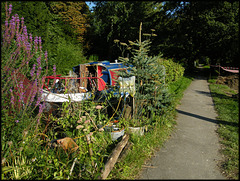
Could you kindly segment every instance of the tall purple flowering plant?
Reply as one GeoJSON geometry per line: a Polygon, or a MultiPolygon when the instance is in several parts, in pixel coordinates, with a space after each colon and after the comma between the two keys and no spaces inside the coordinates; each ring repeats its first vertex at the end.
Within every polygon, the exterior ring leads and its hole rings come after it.
{"type": "Polygon", "coordinates": [[[12,7],[11,3],[8,7],[7,1],[5,5],[6,15],[5,26],[2,26],[1,57],[2,65],[1,74],[2,86],[1,84],[2,102],[2,114],[6,117],[6,121],[5,126],[11,127],[9,123],[14,123],[16,119],[20,121],[28,119],[40,120],[45,104],[40,103],[41,100],[42,86],[44,76],[47,75],[48,69],[48,55],[47,51],[43,52],[42,47],[42,41],[41,37],[37,37],[33,38],[31,34],[28,33],[26,25],[24,23],[24,18],[20,18],[18,14],[12,15],[12,7]]]}

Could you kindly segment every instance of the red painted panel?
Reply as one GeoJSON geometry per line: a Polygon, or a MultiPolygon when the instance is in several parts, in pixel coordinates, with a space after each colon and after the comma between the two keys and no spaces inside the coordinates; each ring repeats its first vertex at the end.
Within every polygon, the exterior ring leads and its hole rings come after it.
{"type": "Polygon", "coordinates": [[[97,77],[99,78],[98,81],[98,90],[101,91],[105,89],[106,84],[104,80],[102,79],[101,78],[102,74],[103,76],[102,71],[102,67],[101,66],[97,66],[97,77]]]}

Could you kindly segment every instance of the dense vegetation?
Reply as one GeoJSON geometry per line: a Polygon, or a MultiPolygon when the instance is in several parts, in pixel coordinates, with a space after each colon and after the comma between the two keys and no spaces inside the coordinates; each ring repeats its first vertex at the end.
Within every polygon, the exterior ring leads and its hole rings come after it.
{"type": "MultiPolygon", "coordinates": [[[[238,36],[239,2],[183,2],[131,1],[127,2],[105,1],[95,1],[94,11],[90,12],[85,2],[70,2],[11,1],[7,2],[1,2],[1,67],[1,86],[2,100],[1,109],[2,179],[98,179],[105,162],[116,144],[106,132],[96,127],[97,123],[106,126],[113,118],[115,113],[118,114],[117,109],[113,115],[105,114],[107,107],[111,106],[109,101],[114,97],[110,94],[104,103],[99,104],[90,100],[82,103],[64,103],[61,107],[61,115],[56,116],[43,112],[47,105],[40,101],[42,90],[42,77],[46,75],[67,74],[74,66],[85,62],[103,60],[107,59],[111,61],[118,59],[127,64],[133,65],[132,73],[136,76],[136,101],[138,108],[133,116],[137,120],[141,120],[149,129],[148,136],[154,135],[161,129],[166,130],[172,126],[173,112],[175,104],[173,97],[178,96],[172,87],[181,85],[185,68],[193,68],[193,62],[207,60],[206,63],[211,64],[219,63],[233,66],[237,64],[237,57],[239,57],[238,44],[239,40],[238,36]],[[81,145],[76,152],[67,152],[59,147],[54,148],[51,141],[60,137],[62,133],[75,140],[76,145],[81,145]],[[27,77],[30,82],[29,87],[25,87],[25,81],[18,81],[19,77],[27,77]]],[[[127,127],[130,120],[121,119],[123,125],[127,127]]],[[[139,143],[139,138],[132,137],[132,142],[139,143]]],[[[117,97],[118,108],[121,98],[117,97]]]]}
{"type": "MultiPolygon", "coordinates": [[[[152,44],[149,54],[156,56],[160,54],[164,57],[173,58],[175,62],[180,62],[191,69],[194,61],[199,60],[200,62],[213,64],[218,63],[222,65],[234,66],[238,66],[239,48],[239,1],[219,1],[207,2],[203,1],[191,2],[176,2],[168,1],[164,2],[152,1],[93,1],[94,6],[93,11],[89,11],[89,8],[85,2],[55,2],[51,1],[47,2],[31,1],[10,1],[14,8],[12,14],[16,13],[21,17],[25,17],[25,23],[33,36],[41,36],[43,43],[43,48],[48,50],[49,54],[48,56],[50,65],[57,64],[57,74],[67,74],[71,69],[72,65],[76,65],[87,61],[88,57],[98,57],[99,60],[106,60],[113,61],[119,57],[122,53],[114,42],[115,38],[128,44],[128,40],[135,40],[139,38],[139,26],[142,21],[142,33],[148,33],[153,30],[150,37],[152,44]]],[[[1,2],[1,10],[2,16],[1,23],[3,26],[5,19],[5,4],[1,2]]],[[[124,56],[130,54],[127,49],[124,56]]]]}

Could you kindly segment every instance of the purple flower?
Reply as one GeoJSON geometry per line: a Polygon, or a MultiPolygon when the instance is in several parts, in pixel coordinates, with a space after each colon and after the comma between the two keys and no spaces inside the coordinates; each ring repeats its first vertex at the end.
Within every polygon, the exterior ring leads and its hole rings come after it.
{"type": "Polygon", "coordinates": [[[42,104],[39,104],[39,113],[42,113],[42,106],[43,108],[42,104]]]}
{"type": "Polygon", "coordinates": [[[23,97],[24,93],[23,91],[20,95],[19,102],[23,101],[23,97]]]}
{"type": "Polygon", "coordinates": [[[26,42],[27,46],[27,51],[29,52],[31,50],[31,46],[29,42],[26,42]]]}
{"type": "Polygon", "coordinates": [[[55,74],[56,70],[56,65],[53,65],[53,71],[55,74]]]}
{"type": "Polygon", "coordinates": [[[23,88],[23,81],[20,81],[20,88],[24,89],[23,88]]]}
{"type": "Polygon", "coordinates": [[[37,57],[37,61],[39,67],[41,63],[41,57],[40,55],[38,59],[37,57]]]}
{"type": "Polygon", "coordinates": [[[29,34],[29,38],[31,43],[32,43],[32,34],[29,34]]]}
{"type": "Polygon", "coordinates": [[[20,121],[18,120],[14,121],[17,123],[20,121]]]}
{"type": "Polygon", "coordinates": [[[10,3],[9,7],[8,11],[9,9],[9,14],[11,14],[12,8],[12,3],[11,5],[10,3]]]}
{"type": "Polygon", "coordinates": [[[39,96],[35,106],[38,106],[39,105],[41,100],[41,96],[39,96]]]}
{"type": "Polygon", "coordinates": [[[27,27],[25,25],[23,28],[23,33],[26,37],[27,35],[27,27]]]}
{"type": "Polygon", "coordinates": [[[36,65],[34,64],[31,71],[30,72],[31,76],[33,77],[35,70],[36,65]]]}
{"type": "Polygon", "coordinates": [[[39,104],[39,113],[41,114],[42,113],[44,108],[45,108],[45,101],[43,104],[39,104]]]}
{"type": "Polygon", "coordinates": [[[23,18],[22,16],[21,21],[22,27],[24,23],[24,16],[23,18]]]}
{"type": "Polygon", "coordinates": [[[5,21],[5,25],[7,28],[8,24],[8,21],[5,21]]]}
{"type": "Polygon", "coordinates": [[[12,89],[8,90],[12,93],[12,89]]]}
{"type": "Polygon", "coordinates": [[[37,46],[38,43],[38,37],[36,35],[34,42],[37,46]]]}
{"type": "Polygon", "coordinates": [[[13,106],[14,104],[14,96],[11,96],[11,102],[13,106]]]}
{"type": "Polygon", "coordinates": [[[44,56],[45,54],[45,61],[49,60],[47,59],[48,55],[47,51],[46,50],[44,56]]]}

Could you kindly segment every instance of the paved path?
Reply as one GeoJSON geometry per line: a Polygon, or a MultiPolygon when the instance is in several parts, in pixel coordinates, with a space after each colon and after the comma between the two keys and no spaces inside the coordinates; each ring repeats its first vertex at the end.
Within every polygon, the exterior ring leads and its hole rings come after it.
{"type": "Polygon", "coordinates": [[[139,178],[140,179],[226,179],[220,172],[217,166],[217,162],[221,159],[221,157],[218,151],[220,148],[216,131],[217,127],[215,119],[217,115],[214,109],[213,103],[207,81],[204,77],[196,77],[184,93],[183,99],[177,109],[178,112],[176,121],[177,123],[176,131],[174,131],[170,139],[165,144],[147,164],[149,167],[143,169],[139,178]]]}

